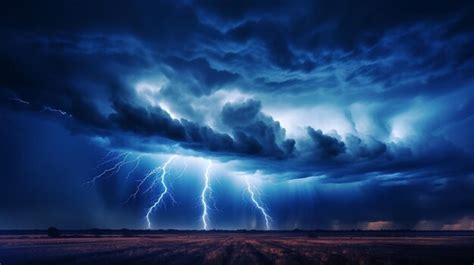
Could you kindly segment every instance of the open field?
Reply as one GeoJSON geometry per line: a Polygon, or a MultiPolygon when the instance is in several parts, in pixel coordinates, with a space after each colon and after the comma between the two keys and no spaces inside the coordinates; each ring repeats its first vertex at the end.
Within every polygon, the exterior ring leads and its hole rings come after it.
{"type": "Polygon", "coordinates": [[[0,261],[1,265],[22,264],[189,264],[330,264],[427,264],[431,265],[442,264],[471,265],[474,261],[474,237],[470,236],[400,236],[392,237],[370,236],[317,236],[313,234],[294,233],[186,233],[181,232],[132,236],[108,235],[98,236],[86,235],[66,236],[59,238],[48,238],[42,235],[0,235],[0,261]]]}

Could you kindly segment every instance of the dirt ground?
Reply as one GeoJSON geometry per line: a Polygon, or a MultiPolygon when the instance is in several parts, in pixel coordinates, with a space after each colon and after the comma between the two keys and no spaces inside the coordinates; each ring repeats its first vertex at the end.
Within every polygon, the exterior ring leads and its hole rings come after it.
{"type": "Polygon", "coordinates": [[[359,265],[372,264],[395,264],[468,265],[474,264],[474,237],[313,237],[302,235],[257,234],[218,233],[220,234],[182,234],[148,235],[130,237],[112,236],[95,237],[91,236],[49,238],[42,236],[0,236],[0,265],[27,264],[165,264],[240,264],[244,265],[259,264],[355,264],[359,265]]]}

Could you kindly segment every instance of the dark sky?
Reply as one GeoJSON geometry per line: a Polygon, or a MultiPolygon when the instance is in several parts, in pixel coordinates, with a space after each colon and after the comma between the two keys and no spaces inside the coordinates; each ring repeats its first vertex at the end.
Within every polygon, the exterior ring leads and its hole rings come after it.
{"type": "Polygon", "coordinates": [[[205,220],[207,228],[228,229],[311,229],[474,229],[474,26],[472,1],[338,1],[116,1],[3,1],[0,5],[0,160],[0,229],[42,228],[53,225],[63,228],[147,228],[147,218],[151,228],[203,229],[205,220]]]}

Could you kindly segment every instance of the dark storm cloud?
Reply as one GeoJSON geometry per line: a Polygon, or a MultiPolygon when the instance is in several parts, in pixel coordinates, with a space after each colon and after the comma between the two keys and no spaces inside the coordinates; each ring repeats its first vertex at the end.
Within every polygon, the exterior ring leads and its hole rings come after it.
{"type": "MultiPolygon", "coordinates": [[[[428,143],[414,144],[412,146],[394,145],[388,146],[384,152],[380,153],[382,149],[373,149],[379,153],[376,157],[367,158],[362,155],[354,156],[350,157],[351,165],[337,168],[333,170],[334,181],[345,181],[369,179],[375,176],[382,176],[381,182],[396,182],[400,180],[409,182],[416,179],[428,179],[433,181],[442,176],[446,178],[462,178],[473,173],[474,167],[468,162],[473,159],[472,155],[464,151],[450,142],[433,136],[428,143]],[[397,175],[401,179],[393,178],[393,175],[397,175]],[[387,178],[383,177],[385,174],[387,178]]],[[[338,165],[343,165],[348,162],[347,160],[338,165]]]]}
{"type": "Polygon", "coordinates": [[[254,16],[258,17],[262,15],[262,13],[269,13],[273,14],[288,11],[288,3],[284,1],[260,1],[256,2],[252,1],[241,1],[237,2],[233,1],[221,1],[217,2],[213,1],[204,0],[202,1],[196,1],[196,8],[209,12],[214,15],[224,20],[234,20],[238,21],[248,17],[253,17],[254,16]]]}
{"type": "Polygon", "coordinates": [[[173,118],[165,111],[159,107],[147,108],[132,105],[118,101],[114,102],[114,113],[107,117],[109,132],[109,137],[114,137],[116,132],[132,133],[141,138],[152,140],[150,144],[178,144],[183,147],[203,152],[211,152],[210,155],[233,156],[261,156],[280,159],[291,155],[294,149],[295,141],[291,139],[285,139],[285,132],[278,122],[260,112],[260,102],[250,100],[236,105],[226,104],[222,110],[222,116],[224,123],[232,129],[232,136],[218,132],[211,128],[185,119],[178,120],[173,118]]]}
{"type": "MultiPolygon", "coordinates": [[[[366,61],[370,59],[371,63],[348,69],[344,72],[344,79],[352,85],[381,84],[389,88],[397,86],[393,93],[415,93],[437,90],[430,85],[448,79],[459,79],[452,74],[468,77],[472,70],[470,47],[473,41],[471,36],[466,36],[472,29],[468,14],[472,7],[468,1],[459,1],[449,5],[439,1],[427,3],[403,1],[390,4],[382,4],[376,1],[367,1],[355,7],[350,1],[285,2],[279,3],[270,2],[254,3],[177,2],[173,4],[164,2],[154,2],[151,7],[138,2],[118,2],[96,5],[89,3],[61,3],[38,6],[25,10],[14,16],[24,6],[19,3],[6,3],[3,9],[2,24],[5,32],[34,32],[40,34],[51,34],[77,32],[82,33],[129,34],[142,41],[158,55],[170,58],[164,60],[179,70],[183,69],[198,82],[189,86],[190,92],[198,94],[214,90],[216,86],[243,76],[249,78],[267,78],[269,90],[279,89],[274,84],[295,80],[294,76],[277,80],[273,72],[265,72],[271,66],[304,73],[313,70],[317,73],[327,72],[326,65],[332,63],[334,68],[344,68],[344,62],[348,60],[366,61]],[[395,85],[400,78],[410,79],[412,74],[415,80],[401,88],[399,84],[395,85]],[[219,26],[226,21],[232,23],[229,29],[222,31],[219,26]],[[264,51],[255,50],[239,51],[250,49],[255,45],[264,51]],[[216,17],[217,21],[206,22],[207,17],[216,17]],[[449,43],[449,45],[437,45],[432,41],[449,43]],[[413,88],[421,85],[426,86],[425,90],[413,88]],[[219,70],[213,67],[214,62],[220,64],[219,70]],[[393,57],[394,61],[379,60],[393,57]],[[263,70],[254,72],[254,67],[263,70]],[[100,12],[106,8],[111,12],[100,12]],[[239,47],[230,50],[225,47],[239,47]],[[233,60],[227,60],[232,53],[233,60]],[[342,51],[342,55],[333,51],[342,51]]],[[[306,76],[298,88],[300,92],[315,88],[308,84],[306,76]]],[[[337,78],[328,78],[327,86],[338,86],[337,78]]],[[[78,40],[73,40],[55,44],[66,46],[74,45],[78,40]]],[[[318,79],[312,77],[310,83],[318,83],[318,79]]],[[[295,89],[285,90],[293,94],[295,89]]]]}
{"type": "Polygon", "coordinates": [[[183,141],[186,135],[184,128],[177,120],[173,120],[169,114],[160,108],[147,108],[149,109],[131,106],[122,102],[115,102],[114,109],[116,113],[110,115],[109,119],[112,125],[116,125],[121,129],[125,131],[130,131],[145,137],[148,136],[160,136],[166,139],[169,139],[177,141],[183,141]]]}
{"type": "Polygon", "coordinates": [[[277,66],[285,69],[310,71],[314,68],[315,63],[308,59],[298,60],[293,52],[290,48],[288,37],[283,30],[286,25],[276,22],[260,21],[256,22],[252,21],[239,26],[228,31],[227,34],[233,39],[240,42],[245,42],[251,40],[257,40],[263,43],[265,48],[268,52],[270,61],[277,66]]]}
{"type": "Polygon", "coordinates": [[[381,155],[387,151],[387,145],[375,139],[368,138],[365,142],[357,136],[351,135],[346,136],[346,141],[347,149],[355,156],[359,158],[372,158],[377,157],[381,155]]]}
{"type": "MultiPolygon", "coordinates": [[[[349,1],[318,1],[310,3],[302,1],[276,3],[264,1],[258,4],[244,3],[229,3],[225,1],[217,3],[199,2],[195,5],[207,15],[230,24],[225,31],[227,36],[243,45],[253,42],[261,44],[266,52],[267,58],[273,65],[292,71],[322,71],[321,66],[331,62],[345,61],[349,58],[368,59],[375,60],[374,64],[351,70],[347,74],[348,80],[366,70],[373,82],[384,82],[389,85],[399,78],[398,76],[413,72],[413,69],[433,72],[448,65],[452,67],[461,67],[468,58],[472,58],[468,51],[472,43],[472,36],[460,42],[453,38],[465,35],[472,31],[472,23],[468,23],[472,6],[468,1],[459,1],[451,5],[441,1],[416,1],[400,1],[388,3],[376,1],[366,1],[356,4],[349,1]],[[390,66],[376,61],[392,55],[404,60],[390,66]],[[437,39],[451,44],[443,49],[432,42],[437,39]],[[343,58],[333,51],[339,51],[344,54],[343,58]],[[404,63],[406,67],[391,67],[404,63]],[[405,51],[407,55],[401,54],[397,50],[405,51]],[[411,60],[414,58],[421,59],[421,62],[411,60]],[[387,39],[391,39],[391,43],[386,43],[387,39]],[[449,32],[456,32],[453,36],[449,32]]],[[[214,27],[219,28],[222,23],[215,22],[214,27]]],[[[456,73],[455,69],[450,69],[448,75],[456,73]]],[[[470,67],[472,73],[472,63],[470,67]]]]}
{"type": "Polygon", "coordinates": [[[244,102],[236,104],[225,104],[222,111],[222,119],[225,125],[231,128],[235,139],[236,139],[238,148],[245,153],[252,154],[262,154],[268,156],[282,157],[291,155],[294,149],[295,141],[292,139],[285,139],[285,130],[280,126],[279,122],[273,120],[273,118],[265,115],[261,112],[261,103],[254,100],[248,100],[244,102]]]}
{"type": "MultiPolygon", "coordinates": [[[[322,182],[333,183],[369,182],[367,196],[359,201],[361,209],[367,205],[383,219],[393,218],[410,225],[420,218],[440,218],[433,206],[459,202],[453,217],[468,213],[469,202],[463,202],[455,191],[469,181],[474,171],[471,133],[474,127],[473,116],[473,8],[471,1],[366,1],[361,2],[345,1],[178,1],[103,1],[99,3],[83,1],[7,2],[0,4],[0,71],[1,107],[20,112],[29,111],[47,116],[47,107],[63,111],[68,114],[59,120],[73,133],[108,138],[112,146],[135,150],[147,146],[176,146],[223,160],[232,159],[245,161],[242,168],[288,179],[323,175],[322,182]],[[334,116],[311,112],[311,107],[322,102],[342,108],[352,127],[357,127],[357,116],[348,110],[358,104],[368,109],[368,131],[330,132],[320,128],[320,124],[297,124],[307,129],[300,138],[292,139],[277,115],[269,115],[265,108],[308,108],[302,115],[308,121],[323,115],[322,122],[337,122],[334,116]],[[162,75],[166,84],[159,88],[157,99],[169,104],[171,111],[157,103],[152,106],[135,93],[136,81],[152,79],[162,75]],[[398,141],[393,134],[393,121],[401,121],[400,130],[414,128],[410,140],[398,141]],[[225,95],[232,88],[245,95],[244,99],[217,101],[218,91],[225,95]],[[383,207],[375,203],[379,195],[391,203],[383,207]],[[431,198],[421,204],[418,192],[431,198]],[[440,179],[446,180],[446,184],[438,185],[440,179]],[[416,214],[423,209],[427,216],[416,214]],[[402,211],[407,204],[409,213],[402,211]]],[[[335,216],[344,206],[334,205],[335,216]]],[[[290,115],[290,121],[302,118],[290,115]]],[[[350,216],[340,217],[350,222],[350,216]]]]}
{"type": "MultiPolygon", "coordinates": [[[[183,119],[180,120],[174,119],[165,111],[158,107],[150,108],[146,108],[130,105],[123,102],[114,104],[116,113],[110,115],[108,120],[111,128],[117,128],[119,133],[132,133],[140,139],[147,140],[152,145],[180,144],[182,146],[189,149],[205,152],[219,152],[225,154],[230,154],[239,155],[241,151],[236,148],[236,144],[233,138],[225,134],[219,133],[208,127],[183,119]]],[[[124,143],[126,148],[134,148],[132,141],[128,143],[124,143]]],[[[114,137],[114,133],[109,136],[114,137]]]]}
{"type": "MultiPolygon", "coordinates": [[[[404,42],[400,49],[408,55],[423,58],[420,63],[409,63],[406,71],[434,69],[445,66],[448,59],[455,65],[440,76],[449,75],[453,69],[470,66],[469,53],[465,52],[470,40],[453,42],[464,56],[444,55],[430,44],[426,38],[451,40],[455,36],[469,32],[469,22],[462,8],[467,5],[462,1],[448,6],[438,2],[429,5],[397,2],[396,6],[367,1],[364,5],[372,8],[354,8],[350,2],[321,1],[302,8],[301,2],[276,4],[272,2],[212,3],[199,1],[191,4],[157,2],[153,8],[127,2],[114,3],[113,13],[102,16],[100,10],[110,5],[93,6],[89,4],[50,5],[47,10],[43,4],[22,12],[20,16],[3,15],[2,33],[9,40],[3,44],[1,56],[3,77],[1,84],[15,96],[32,103],[28,107],[38,110],[47,105],[70,113],[81,125],[106,134],[108,130],[117,129],[143,136],[154,135],[190,146],[219,151],[279,157],[290,156],[295,149],[295,140],[285,138],[285,131],[277,121],[261,112],[261,102],[249,101],[234,105],[226,104],[222,111],[222,121],[232,132],[232,137],[215,131],[210,127],[185,120],[181,121],[171,118],[169,114],[159,108],[152,110],[126,104],[115,96],[126,91],[129,85],[120,76],[131,75],[138,71],[150,69],[157,62],[171,68],[177,79],[184,79],[185,87],[180,93],[189,92],[197,96],[210,94],[224,85],[250,75],[239,67],[225,70],[229,65],[223,64],[217,69],[205,58],[197,54],[202,40],[216,42],[209,47],[216,47],[220,38],[224,46],[228,43],[243,44],[253,40],[262,44],[270,62],[275,66],[293,71],[308,72],[323,63],[339,63],[330,57],[318,57],[315,63],[314,49],[324,51],[344,49],[353,53],[347,60],[361,60],[392,55],[392,50],[383,43],[395,44],[404,42]],[[423,23],[439,23],[442,35],[430,31],[423,35],[417,27],[421,18],[423,23]],[[100,111],[100,104],[111,105],[115,112],[109,116],[100,111]],[[235,23],[221,34],[217,21],[235,23]],[[397,30],[410,24],[415,25],[407,34],[397,35],[397,30]],[[203,14],[217,18],[214,22],[201,23],[203,14]],[[74,18],[88,10],[88,16],[80,19],[74,18]],[[88,88],[91,84],[103,92],[98,93],[88,88]],[[361,47],[373,47],[367,52],[362,52],[361,47]],[[99,105],[92,97],[101,96],[99,105]],[[290,17],[288,10],[299,16],[290,17]]],[[[376,158],[385,153],[386,145],[376,140],[369,144],[354,136],[348,137],[345,142],[324,134],[319,130],[308,128],[308,135],[312,141],[313,156],[323,160],[349,152],[352,157],[376,158]]],[[[396,57],[394,62],[378,62],[358,67],[347,75],[346,81],[356,85],[360,76],[368,78],[370,83],[382,83],[386,89],[405,75],[397,64],[406,62],[405,57],[396,57]]],[[[266,86],[275,89],[295,88],[299,83],[308,88],[318,82],[312,78],[293,78],[275,82],[268,76],[256,78],[266,86]]],[[[11,15],[21,7],[10,2],[3,10],[11,15]]],[[[403,93],[404,88],[393,93],[403,93]]]]}
{"type": "MultiPolygon", "coordinates": [[[[7,74],[1,84],[11,92],[4,94],[3,103],[7,106],[35,111],[40,111],[46,106],[54,107],[71,115],[72,122],[66,122],[72,130],[110,137],[115,137],[117,132],[132,133],[139,137],[154,137],[155,143],[162,144],[171,141],[192,149],[224,152],[228,153],[273,156],[280,156],[283,151],[276,147],[271,150],[266,147],[269,142],[273,132],[259,138],[249,137],[241,133],[237,133],[236,141],[227,135],[216,132],[207,126],[196,124],[190,121],[173,119],[167,112],[158,107],[152,108],[139,107],[135,104],[125,103],[125,98],[129,101],[132,96],[127,90],[127,85],[113,72],[119,70],[123,73],[132,73],[131,68],[147,69],[149,62],[143,61],[138,65],[134,61],[123,60],[130,56],[127,50],[115,50],[113,54],[108,53],[109,49],[118,49],[114,46],[108,46],[85,53],[82,44],[66,48],[51,48],[49,41],[46,48],[42,46],[26,51],[26,47],[16,46],[9,47],[8,51],[24,52],[21,57],[14,58],[8,53],[1,53],[5,62],[4,69],[7,74]],[[106,104],[114,110],[113,114],[106,114],[100,111],[101,104],[106,104]],[[90,98],[101,95],[85,87],[89,82],[94,85],[90,89],[100,89],[104,97],[90,98]],[[23,100],[29,104],[18,103],[14,98],[23,100]],[[94,104],[93,100],[100,100],[99,105],[94,104]],[[39,57],[31,63],[32,57],[39,57]],[[42,66],[35,66],[39,61],[42,66]],[[279,154],[273,154],[272,150],[279,154]]],[[[185,67],[193,74],[201,75],[204,86],[235,79],[234,75],[212,69],[204,59],[196,59],[188,65],[180,60],[177,72],[185,67]]],[[[252,126],[255,133],[265,133],[265,125],[262,121],[252,126]]],[[[275,130],[282,130],[277,123],[275,130]]],[[[270,117],[265,117],[269,122],[273,122],[270,117]]],[[[30,45],[19,41],[20,45],[30,45]]],[[[178,64],[176,59],[171,65],[178,64]]],[[[286,150],[292,147],[285,145],[286,150]]]]}
{"type": "Polygon", "coordinates": [[[469,1],[458,1],[452,4],[442,1],[394,1],[382,3],[378,1],[367,1],[356,3],[343,0],[339,1],[317,1],[310,3],[303,1],[298,1],[275,3],[271,1],[263,1],[258,3],[222,1],[212,4],[208,1],[198,1],[196,6],[206,11],[208,15],[212,15],[225,21],[243,22],[236,29],[247,29],[245,36],[258,38],[263,35],[258,30],[261,24],[269,32],[275,31],[284,32],[281,37],[286,37],[293,44],[306,48],[311,48],[334,45],[338,48],[352,49],[357,47],[360,43],[369,45],[382,36],[384,32],[403,25],[425,21],[441,21],[458,16],[462,18],[454,28],[458,32],[462,31],[467,32],[472,28],[468,15],[473,7],[469,1]],[[258,23],[253,27],[247,26],[255,21],[258,23]]]}
{"type": "Polygon", "coordinates": [[[192,93],[198,96],[205,94],[209,94],[214,91],[220,86],[224,85],[239,78],[239,75],[228,71],[222,70],[217,70],[211,67],[209,63],[206,59],[202,58],[196,58],[189,61],[184,60],[176,57],[171,57],[164,60],[165,63],[173,68],[178,74],[182,79],[184,75],[189,74],[190,78],[194,79],[191,83],[195,80],[196,84],[192,85],[190,89],[192,93]]]}
{"type": "Polygon", "coordinates": [[[334,137],[329,136],[323,134],[321,130],[315,130],[308,126],[307,130],[310,137],[312,141],[311,152],[311,156],[314,156],[317,160],[322,159],[329,159],[337,156],[346,151],[346,147],[344,142],[340,141],[334,137]]]}

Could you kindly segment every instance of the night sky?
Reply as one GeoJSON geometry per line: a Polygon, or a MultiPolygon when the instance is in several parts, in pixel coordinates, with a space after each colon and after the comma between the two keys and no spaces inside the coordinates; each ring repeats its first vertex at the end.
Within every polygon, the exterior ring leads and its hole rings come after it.
{"type": "Polygon", "coordinates": [[[147,228],[147,212],[151,229],[474,229],[474,5],[472,1],[378,1],[374,0],[348,1],[332,0],[296,1],[1,1],[0,10],[0,229],[23,229],[56,226],[63,229],[102,228],[147,228]]]}

